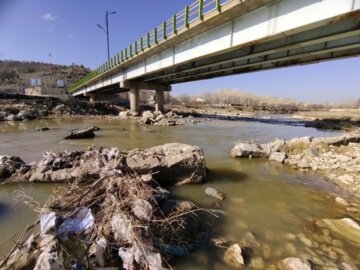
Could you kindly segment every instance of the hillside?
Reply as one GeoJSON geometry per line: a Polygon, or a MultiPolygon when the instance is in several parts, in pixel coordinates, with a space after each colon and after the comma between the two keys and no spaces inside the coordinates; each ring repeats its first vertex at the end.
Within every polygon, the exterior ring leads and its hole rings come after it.
{"type": "Polygon", "coordinates": [[[71,84],[88,73],[91,70],[82,66],[77,65],[67,66],[44,63],[36,62],[5,61],[0,61],[0,92],[13,93],[17,93],[26,87],[30,87],[30,79],[41,79],[43,87],[48,88],[54,87],[57,80],[64,80],[67,85],[71,84]]]}

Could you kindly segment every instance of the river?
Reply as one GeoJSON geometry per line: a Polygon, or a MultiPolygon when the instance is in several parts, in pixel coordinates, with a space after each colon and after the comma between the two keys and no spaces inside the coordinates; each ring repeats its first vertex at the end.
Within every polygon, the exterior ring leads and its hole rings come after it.
{"type": "MultiPolygon", "coordinates": [[[[86,119],[75,118],[70,120],[58,119],[48,119],[25,122],[0,122],[0,154],[17,155],[27,162],[39,160],[44,151],[58,151],[80,149],[93,145],[109,147],[117,147],[121,149],[144,148],[166,143],[177,142],[198,145],[204,149],[209,173],[204,185],[189,185],[172,188],[172,192],[181,197],[192,200],[201,207],[212,208],[217,207],[225,213],[220,215],[214,230],[217,237],[224,237],[231,241],[239,241],[251,233],[256,237],[256,241],[259,245],[252,257],[258,259],[253,268],[263,265],[270,269],[280,260],[293,255],[294,247],[298,256],[305,255],[310,256],[314,249],[327,249],[335,243],[325,243],[313,236],[307,225],[312,218],[339,218],[347,216],[345,210],[334,202],[333,194],[344,194],[334,186],[322,180],[320,176],[313,173],[303,173],[285,166],[264,159],[242,160],[229,158],[229,151],[239,139],[248,140],[254,139],[260,142],[267,142],[275,138],[289,139],[294,137],[311,136],[337,136],[338,132],[326,132],[299,126],[276,125],[254,122],[228,121],[204,121],[196,125],[188,124],[183,126],[165,127],[141,126],[136,121],[92,118],[86,119]],[[101,128],[94,139],[86,140],[66,141],[62,139],[70,129],[95,125],[101,128]],[[219,205],[214,205],[214,200],[204,195],[204,189],[208,186],[214,187],[226,195],[226,199],[219,205]],[[44,132],[36,132],[36,127],[47,126],[52,130],[44,132]],[[304,238],[312,242],[309,247],[304,238]]],[[[233,269],[222,262],[223,251],[213,248],[198,250],[188,257],[180,260],[176,263],[176,269],[233,269]]],[[[20,207],[12,215],[0,218],[0,243],[20,232],[35,220],[37,214],[24,207],[20,207]]],[[[14,191],[20,189],[41,202],[45,202],[53,186],[46,184],[0,186],[0,201],[11,202],[14,198],[14,191]]],[[[360,247],[341,239],[334,239],[343,252],[332,258],[318,256],[321,261],[330,261],[336,264],[347,261],[360,265],[360,247]]],[[[9,241],[0,245],[0,255],[4,255],[11,245],[9,241]]]]}

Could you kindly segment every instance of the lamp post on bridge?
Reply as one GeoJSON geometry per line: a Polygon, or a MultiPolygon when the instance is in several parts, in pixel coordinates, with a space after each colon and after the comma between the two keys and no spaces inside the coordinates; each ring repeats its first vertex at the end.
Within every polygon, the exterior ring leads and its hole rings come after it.
{"type": "Polygon", "coordinates": [[[106,24],[104,29],[104,27],[103,27],[99,24],[96,25],[100,28],[106,33],[107,37],[107,47],[108,57],[108,61],[110,61],[110,56],[109,39],[109,26],[108,19],[109,15],[112,15],[117,13],[115,12],[108,12],[106,9],[105,24],[106,24]]]}

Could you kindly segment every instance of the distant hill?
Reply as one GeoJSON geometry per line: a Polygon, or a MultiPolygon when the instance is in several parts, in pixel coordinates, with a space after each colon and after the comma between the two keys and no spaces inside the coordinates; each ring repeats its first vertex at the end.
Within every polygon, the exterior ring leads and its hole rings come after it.
{"type": "Polygon", "coordinates": [[[90,69],[77,65],[68,66],[51,64],[38,62],[24,62],[7,60],[5,61],[0,61],[0,92],[15,93],[18,91],[30,86],[30,79],[40,79],[42,82],[42,86],[46,88],[50,88],[54,87],[57,80],[64,80],[67,85],[71,84],[87,74],[90,70],[90,69]]]}

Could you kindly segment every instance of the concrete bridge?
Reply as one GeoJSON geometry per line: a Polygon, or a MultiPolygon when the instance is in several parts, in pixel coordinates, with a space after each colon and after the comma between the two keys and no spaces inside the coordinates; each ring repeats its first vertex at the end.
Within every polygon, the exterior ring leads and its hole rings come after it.
{"type": "Polygon", "coordinates": [[[98,95],[129,91],[131,110],[137,111],[139,106],[139,89],[156,90],[155,102],[158,110],[163,110],[164,91],[170,91],[172,84],[282,67],[316,62],[333,59],[360,55],[360,0],[198,0],[135,42],[68,89],[75,96],[84,95],[94,99],[98,95]]]}

